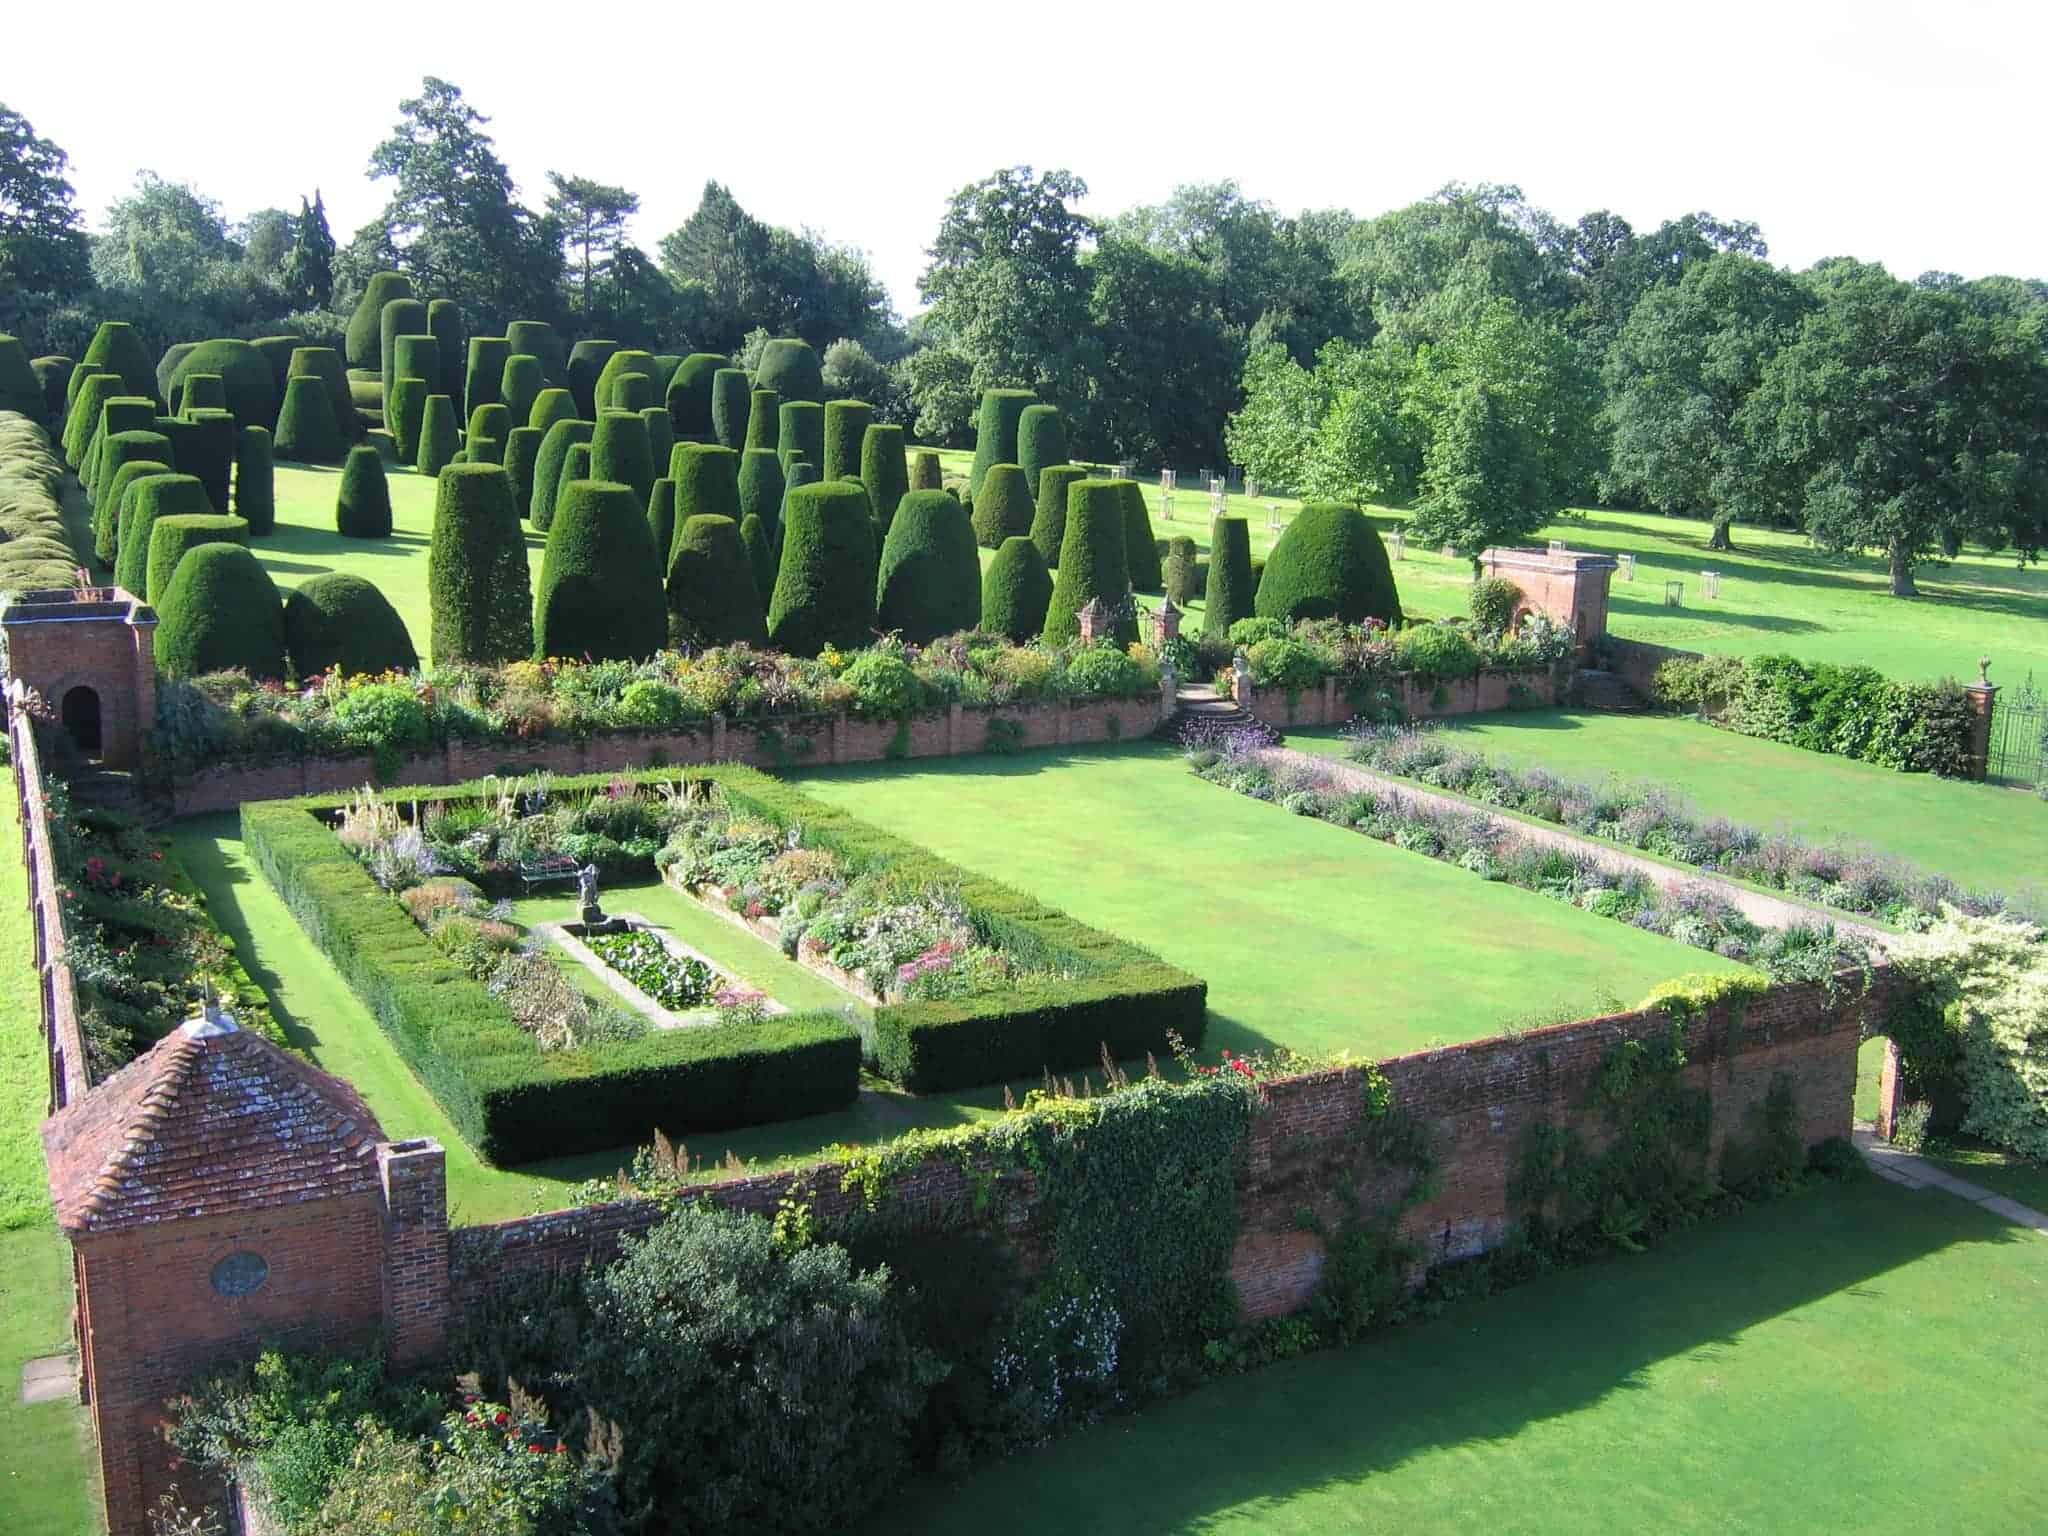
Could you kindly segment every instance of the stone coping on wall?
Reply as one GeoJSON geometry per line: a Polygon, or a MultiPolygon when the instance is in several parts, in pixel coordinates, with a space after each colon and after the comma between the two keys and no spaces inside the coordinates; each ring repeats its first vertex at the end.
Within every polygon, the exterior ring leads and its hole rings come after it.
{"type": "Polygon", "coordinates": [[[8,733],[13,760],[25,869],[27,873],[42,1017],[49,1068],[49,1109],[53,1112],[84,1097],[91,1086],[87,1052],[84,1045],[75,978],[66,955],[65,931],[47,804],[48,791],[33,723],[24,707],[19,684],[8,685],[8,733]]]}
{"type": "MultiPolygon", "coordinates": [[[[1557,704],[1562,692],[1557,671],[1548,667],[1521,669],[1484,669],[1471,678],[1449,680],[1439,685],[1426,683],[1409,673],[1398,674],[1400,706],[1406,719],[1436,718],[1493,712],[1519,706],[1532,708],[1557,704]]],[[[1346,680],[1331,675],[1316,686],[1290,696],[1287,690],[1273,687],[1254,687],[1248,700],[1239,692],[1239,702],[1262,723],[1279,728],[1345,724],[1356,714],[1349,701],[1346,680]]]]}

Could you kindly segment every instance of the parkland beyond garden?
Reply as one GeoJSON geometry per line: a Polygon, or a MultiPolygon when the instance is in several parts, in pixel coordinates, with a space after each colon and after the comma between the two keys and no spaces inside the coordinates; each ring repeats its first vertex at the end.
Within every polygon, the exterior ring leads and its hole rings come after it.
{"type": "MultiPolygon", "coordinates": [[[[1181,451],[1020,316],[1002,361],[955,333],[867,373],[799,326],[591,324],[636,269],[585,238],[580,310],[513,319],[514,263],[487,293],[397,245],[332,323],[158,344],[156,313],[92,321],[74,362],[0,335],[0,628],[24,881],[0,927],[20,982],[0,1037],[0,1337],[44,1401],[5,1407],[9,1530],[206,1531],[233,1506],[285,1532],[629,1533],[977,1525],[1053,1508],[1122,1529],[1384,1518],[1445,1530],[1539,1508],[1673,1525],[1834,1523],[1856,1499],[1989,1528],[2048,1493],[2008,1426],[2048,1413],[2024,1356],[2048,1283],[2048,946],[2042,943],[2048,589],[2027,561],[2040,523],[2038,297],[1840,267],[1753,300],[1754,229],[1716,224],[1671,236],[1687,270],[1598,321],[1611,390],[1562,414],[1580,343],[1520,312],[1377,282],[1375,334],[1250,342],[1230,424],[1181,451]],[[1857,338],[1919,358],[1973,351],[1974,458],[1900,441],[1914,410],[1852,414],[1842,465],[1788,460],[1844,404],[1822,350],[1857,338]],[[1877,1366],[1953,1426],[1936,1448],[1847,1389],[1877,1366]],[[1153,1496],[1095,1421],[1143,1409],[1128,1438],[1174,1471],[1153,1496]],[[1313,1448],[1259,1431],[1308,1401],[1350,1429],[1313,1448]],[[1655,1483],[1608,1455],[1621,1396],[1655,1483]],[[1853,1491],[1812,1470],[1845,1436],[1859,1446],[1853,1491]],[[1734,312],[1755,322],[1746,364],[1725,378],[1734,312]],[[1487,1444],[1485,1487],[1446,1460],[1487,1444]]],[[[967,241],[1017,195],[1055,232],[1078,184],[1009,171],[957,196],[933,253],[936,315],[995,301],[967,241]]],[[[1130,283],[1141,221],[1103,234],[1085,280],[1101,307],[1130,283]]],[[[1486,188],[1411,226],[1454,245],[1513,212],[1486,188]]],[[[454,88],[431,80],[407,121],[489,152],[454,88]]],[[[324,221],[306,208],[278,266],[316,289],[324,221]]],[[[586,214],[617,189],[555,178],[586,214]]]]}

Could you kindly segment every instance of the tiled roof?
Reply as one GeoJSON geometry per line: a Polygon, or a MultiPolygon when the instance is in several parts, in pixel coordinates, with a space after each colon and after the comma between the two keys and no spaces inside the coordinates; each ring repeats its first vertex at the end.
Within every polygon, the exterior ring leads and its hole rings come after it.
{"type": "Polygon", "coordinates": [[[42,1129],[59,1223],[68,1233],[104,1232],[177,1218],[279,1206],[374,1189],[380,1181],[375,1150],[383,1131],[353,1089],[217,1015],[182,1025],[87,1095],[46,1120],[42,1129]]]}

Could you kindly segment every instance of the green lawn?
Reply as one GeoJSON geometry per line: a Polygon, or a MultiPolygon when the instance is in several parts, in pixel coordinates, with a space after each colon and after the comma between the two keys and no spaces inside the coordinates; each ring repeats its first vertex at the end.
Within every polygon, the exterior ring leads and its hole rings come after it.
{"type": "Polygon", "coordinates": [[[894,1503],[876,1531],[1009,1533],[1328,1532],[1837,1531],[1864,1527],[2033,1531],[2048,1497],[2048,1337],[2048,1243],[1951,1197],[1868,1181],[1810,1192],[1677,1237],[1655,1252],[1549,1277],[1360,1346],[1233,1378],[1131,1419],[1115,1420],[983,1470],[956,1487],[920,1489],[894,1503]]]}
{"type": "MultiPolygon", "coordinates": [[[[1769,830],[1786,829],[1818,842],[1835,841],[1864,845],[1949,876],[1965,886],[1995,889],[2048,904],[2048,801],[2015,789],[1906,774],[1740,735],[1683,717],[1622,715],[1544,710],[1473,717],[1454,725],[1473,750],[1524,767],[1542,767],[1570,778],[1598,781],[1610,775],[1652,782],[1675,790],[1703,812],[1769,830]]],[[[1341,732],[1317,729],[1289,736],[1289,743],[1316,752],[1342,752],[1341,732]]]]}
{"type": "Polygon", "coordinates": [[[2032,1163],[2012,1153],[1966,1138],[1943,1143],[1926,1155],[1946,1171],[1996,1193],[2039,1210],[2048,1211],[2048,1165],[2032,1163]]]}

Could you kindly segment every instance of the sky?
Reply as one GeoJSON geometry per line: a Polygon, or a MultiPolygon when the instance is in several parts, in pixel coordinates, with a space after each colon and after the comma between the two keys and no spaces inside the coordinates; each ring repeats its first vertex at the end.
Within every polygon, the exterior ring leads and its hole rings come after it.
{"type": "Polygon", "coordinates": [[[1193,182],[1231,179],[1284,213],[1334,205],[1366,217],[1427,196],[1447,181],[1512,183],[1565,221],[1604,206],[1643,229],[1695,209],[1760,223],[1776,261],[1799,268],[1834,254],[1884,262],[1892,271],[2048,276],[2034,164],[2048,4],[1992,0],[1560,5],[1322,3],[1032,4],[676,4],[312,7],[211,0],[171,20],[161,4],[108,0],[88,8],[20,6],[0,54],[0,99],[64,149],[89,223],[146,168],[214,197],[232,218],[321,189],[339,242],[381,209],[389,186],[366,178],[367,157],[427,73],[453,81],[481,113],[530,207],[544,203],[549,170],[625,185],[643,200],[629,234],[646,251],[691,213],[706,179],[723,181],[754,216],[864,248],[904,315],[920,307],[916,283],[949,194],[1004,165],[1068,168],[1090,186],[1082,211],[1104,218],[1193,182]],[[323,16],[339,23],[328,32],[285,34],[285,26],[323,16]]]}

